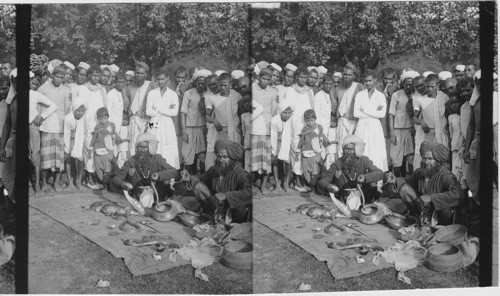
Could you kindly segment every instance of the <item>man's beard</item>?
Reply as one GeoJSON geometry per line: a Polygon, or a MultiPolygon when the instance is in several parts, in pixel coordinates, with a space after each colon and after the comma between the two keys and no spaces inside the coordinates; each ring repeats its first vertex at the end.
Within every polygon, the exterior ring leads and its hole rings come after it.
{"type": "Polygon", "coordinates": [[[223,167],[220,161],[216,161],[216,166],[220,174],[224,176],[228,173],[234,170],[236,163],[232,161],[231,161],[224,166],[223,167]]]}
{"type": "Polygon", "coordinates": [[[344,155],[340,158],[342,162],[342,164],[341,169],[345,172],[349,174],[356,169],[358,157],[354,155],[344,155]]]}
{"type": "Polygon", "coordinates": [[[438,173],[441,168],[441,166],[439,163],[433,164],[431,168],[428,168],[425,163],[426,162],[421,162],[421,168],[426,178],[431,178],[438,173]]]}
{"type": "Polygon", "coordinates": [[[149,151],[145,151],[147,152],[139,152],[137,153],[140,160],[144,160],[148,159],[150,155],[149,151]]]}

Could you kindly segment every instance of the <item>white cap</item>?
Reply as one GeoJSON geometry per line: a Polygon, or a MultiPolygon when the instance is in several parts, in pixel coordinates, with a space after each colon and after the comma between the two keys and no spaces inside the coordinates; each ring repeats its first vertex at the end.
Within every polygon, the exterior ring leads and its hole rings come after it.
{"type": "MultiPolygon", "coordinates": [[[[235,70],[231,72],[231,77],[236,80],[244,76],[245,75],[243,71],[241,70],[235,70]]],[[[206,74],[205,77],[207,76],[206,74]]]]}
{"type": "Polygon", "coordinates": [[[135,75],[134,71],[130,70],[129,70],[127,71],[126,71],[125,75],[135,76],[135,75]]]}
{"type": "Polygon", "coordinates": [[[428,75],[432,74],[436,74],[434,72],[430,71],[425,71],[422,75],[425,79],[428,75]]]}
{"type": "Polygon", "coordinates": [[[216,70],[214,74],[218,76],[219,76],[223,73],[228,73],[226,71],[222,70],[217,70],[217,72],[216,70]]]}
{"type": "Polygon", "coordinates": [[[294,72],[296,72],[297,68],[298,67],[292,64],[288,63],[285,67],[285,69],[288,69],[294,72]]]}
{"type": "Polygon", "coordinates": [[[343,76],[341,72],[334,72],[333,76],[336,77],[344,78],[343,77],[343,76]]]}
{"type": "Polygon", "coordinates": [[[274,63],[272,63],[269,65],[278,71],[281,72],[282,70],[282,68],[278,65],[274,63]]]}
{"type": "MultiPolygon", "coordinates": [[[[314,69],[316,69],[317,72],[317,68],[314,66],[310,66],[308,67],[307,68],[308,73],[309,72],[313,70],[314,69]]],[[[319,71],[318,72],[319,74],[319,71]]]]}
{"type": "Polygon", "coordinates": [[[113,64],[108,67],[112,72],[117,73],[120,69],[117,65],[113,64]]]}
{"type": "Polygon", "coordinates": [[[324,75],[325,74],[328,72],[328,69],[321,65],[322,66],[317,67],[317,69],[319,72],[319,73],[324,75]]]}
{"type": "Polygon", "coordinates": [[[465,71],[465,66],[463,65],[457,65],[455,68],[456,71],[461,71],[461,72],[465,71]]]}
{"type": "Polygon", "coordinates": [[[67,61],[66,61],[62,63],[72,70],[75,70],[75,66],[71,63],[67,61]]]}
{"type": "Polygon", "coordinates": [[[440,80],[445,80],[452,77],[452,73],[448,71],[443,71],[439,73],[438,76],[440,80]]]}
{"type": "Polygon", "coordinates": [[[109,70],[109,65],[103,64],[104,65],[100,65],[100,69],[103,70],[104,68],[108,68],[109,70]]]}
{"type": "Polygon", "coordinates": [[[78,67],[82,68],[86,70],[89,70],[90,69],[90,65],[85,62],[80,62],[78,65],[78,67]]]}
{"type": "Polygon", "coordinates": [[[255,74],[259,75],[260,73],[260,67],[257,65],[255,65],[253,70],[255,74]]]}
{"type": "Polygon", "coordinates": [[[267,68],[265,67],[269,66],[269,63],[265,61],[261,61],[256,64],[259,68],[260,69],[267,68]]]}

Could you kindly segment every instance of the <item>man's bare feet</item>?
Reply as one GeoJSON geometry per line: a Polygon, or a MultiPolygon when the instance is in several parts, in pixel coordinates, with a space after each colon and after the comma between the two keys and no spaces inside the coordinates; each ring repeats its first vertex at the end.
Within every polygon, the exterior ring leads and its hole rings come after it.
{"type": "Polygon", "coordinates": [[[265,187],[261,188],[261,190],[263,195],[268,195],[271,191],[266,187],[265,187]]]}
{"type": "Polygon", "coordinates": [[[54,183],[54,187],[53,185],[55,191],[57,192],[61,192],[63,189],[61,185],[57,183],[55,185],[54,183]]]}
{"type": "Polygon", "coordinates": [[[70,191],[75,191],[77,189],[73,183],[73,182],[70,181],[67,186],[66,189],[70,191]]]}
{"type": "Polygon", "coordinates": [[[41,196],[41,188],[40,184],[35,184],[34,190],[35,192],[35,196],[37,197],[41,196]]]}
{"type": "Polygon", "coordinates": [[[75,187],[78,191],[79,190],[83,189],[83,185],[82,185],[81,181],[76,181],[75,183],[75,187]]]}

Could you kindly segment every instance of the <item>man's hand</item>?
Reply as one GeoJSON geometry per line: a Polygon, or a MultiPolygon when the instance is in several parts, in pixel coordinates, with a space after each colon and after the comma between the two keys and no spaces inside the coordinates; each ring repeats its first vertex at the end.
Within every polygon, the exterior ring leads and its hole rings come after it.
{"type": "Polygon", "coordinates": [[[37,115],[35,119],[34,118],[33,122],[35,126],[40,126],[43,120],[43,118],[39,115],[37,115]]]}
{"type": "Polygon", "coordinates": [[[357,182],[360,183],[365,183],[366,181],[366,179],[364,175],[359,175],[357,178],[357,182]]]}
{"type": "Polygon", "coordinates": [[[390,183],[395,184],[396,182],[396,176],[391,172],[389,172],[386,174],[387,180],[388,178],[387,182],[390,183]]]}
{"type": "Polygon", "coordinates": [[[395,132],[391,132],[390,137],[391,143],[396,146],[397,144],[397,138],[395,134],[393,133],[395,132]]]}
{"type": "Polygon", "coordinates": [[[327,188],[328,192],[335,193],[339,191],[339,189],[336,185],[332,184],[330,184],[327,188]]]}
{"type": "Polygon", "coordinates": [[[158,181],[159,180],[159,176],[157,172],[156,172],[151,175],[151,179],[154,181],[158,181]]]}
{"type": "Polygon", "coordinates": [[[182,135],[183,139],[184,142],[188,144],[189,144],[189,137],[186,131],[183,131],[182,135]]]}
{"type": "Polygon", "coordinates": [[[183,170],[181,173],[182,179],[182,181],[190,181],[190,175],[188,171],[187,170],[183,170]]]}
{"type": "Polygon", "coordinates": [[[225,193],[216,193],[215,196],[217,202],[221,203],[226,200],[226,196],[225,193]]]}
{"type": "Polygon", "coordinates": [[[129,190],[133,189],[133,185],[127,182],[123,182],[121,185],[121,188],[124,190],[129,190]]]}
{"type": "Polygon", "coordinates": [[[222,126],[220,122],[218,122],[218,121],[215,117],[213,123],[217,131],[221,131],[222,130],[222,126]]]}
{"type": "Polygon", "coordinates": [[[423,128],[424,133],[428,133],[430,130],[430,129],[426,122],[424,121],[422,121],[421,124],[422,130],[423,128]]]}
{"type": "Polygon", "coordinates": [[[426,205],[430,203],[431,203],[432,200],[430,196],[428,195],[421,195],[420,198],[422,201],[424,205],[426,205]]]}

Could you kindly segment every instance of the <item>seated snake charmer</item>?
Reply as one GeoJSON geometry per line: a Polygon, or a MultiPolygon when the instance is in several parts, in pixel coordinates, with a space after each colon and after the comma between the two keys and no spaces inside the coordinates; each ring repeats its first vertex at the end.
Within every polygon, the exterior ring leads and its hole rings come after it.
{"type": "Polygon", "coordinates": [[[464,192],[456,178],[446,166],[450,153],[449,149],[445,145],[433,142],[423,142],[420,148],[420,153],[422,157],[421,166],[411,176],[396,178],[392,176],[389,178],[389,182],[396,183],[400,197],[407,207],[412,215],[419,217],[421,225],[428,224],[432,219],[433,224],[446,225],[453,223],[453,215],[456,207],[460,205],[464,198],[464,192]]]}
{"type": "Polygon", "coordinates": [[[155,187],[160,201],[164,200],[168,192],[170,180],[176,177],[178,173],[176,169],[167,163],[165,159],[161,155],[156,153],[158,145],[158,141],[154,135],[147,133],[137,135],[136,146],[136,153],[127,160],[121,168],[112,173],[112,185],[116,188],[120,188],[124,190],[132,190],[133,196],[138,197],[142,190],[138,187],[145,186],[151,186],[151,181],[154,181],[155,187]]]}
{"type": "Polygon", "coordinates": [[[241,144],[227,140],[217,140],[215,144],[215,152],[217,156],[216,165],[209,168],[209,170],[201,175],[191,175],[185,170],[182,172],[184,181],[190,182],[196,197],[201,206],[201,210],[206,214],[215,215],[215,222],[221,222],[229,217],[232,223],[241,223],[251,221],[252,216],[251,212],[252,206],[252,180],[251,176],[242,166],[242,162],[244,154],[244,149],[241,144]]]}
{"type": "Polygon", "coordinates": [[[373,164],[369,158],[363,155],[363,151],[365,143],[361,138],[350,134],[343,139],[343,153],[341,157],[331,165],[329,169],[323,173],[318,184],[318,193],[323,194],[327,194],[327,192],[333,192],[337,197],[344,201],[350,192],[347,189],[357,188],[357,184],[360,183],[366,203],[370,203],[381,195],[377,190],[376,186],[372,186],[372,183],[385,179],[384,172],[373,164]]]}

